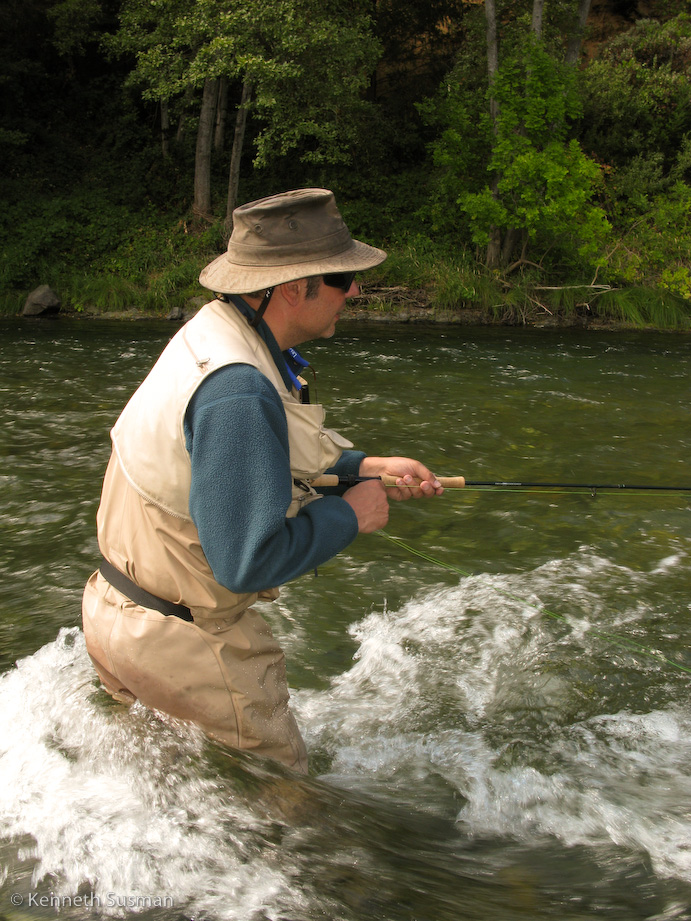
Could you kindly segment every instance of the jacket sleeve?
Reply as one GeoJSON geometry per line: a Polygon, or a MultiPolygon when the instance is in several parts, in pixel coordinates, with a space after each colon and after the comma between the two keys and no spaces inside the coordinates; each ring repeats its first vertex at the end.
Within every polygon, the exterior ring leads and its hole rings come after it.
{"type": "MultiPolygon", "coordinates": [[[[190,508],[203,551],[218,582],[235,592],[259,591],[284,583],[325,563],[349,544],[358,533],[357,519],[351,507],[338,496],[326,496],[305,506],[295,518],[285,518],[292,496],[287,424],[281,400],[272,384],[255,368],[245,365],[228,365],[209,376],[194,393],[185,417],[186,444],[192,461],[190,508]]],[[[355,456],[343,461],[347,466],[356,463],[355,456]]]]}

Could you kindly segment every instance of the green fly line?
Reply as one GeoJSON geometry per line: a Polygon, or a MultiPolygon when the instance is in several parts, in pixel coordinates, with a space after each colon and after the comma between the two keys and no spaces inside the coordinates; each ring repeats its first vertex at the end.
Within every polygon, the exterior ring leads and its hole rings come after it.
{"type": "MultiPolygon", "coordinates": [[[[605,631],[591,630],[591,634],[612,644],[637,654],[649,657],[691,675],[691,667],[676,662],[651,648],[632,640],[605,631]]],[[[475,575],[454,564],[444,562],[427,553],[412,546],[383,530],[377,530],[377,534],[397,545],[408,552],[437,566],[465,577],[472,577],[475,575]]],[[[493,590],[513,601],[533,608],[543,615],[569,624],[567,616],[554,612],[524,598],[493,586],[493,590]]]]}

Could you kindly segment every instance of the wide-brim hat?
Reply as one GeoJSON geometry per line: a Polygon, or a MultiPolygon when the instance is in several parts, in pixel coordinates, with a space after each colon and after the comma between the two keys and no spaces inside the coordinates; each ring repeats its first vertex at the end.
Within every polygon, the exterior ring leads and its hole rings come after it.
{"type": "Polygon", "coordinates": [[[382,263],[388,255],[384,251],[353,239],[337,208],[333,193],[325,189],[299,189],[271,196],[238,207],[233,213],[233,229],[226,252],[207,265],[200,274],[200,283],[215,292],[233,294],[251,293],[303,277],[350,271],[363,271],[382,263]]]}

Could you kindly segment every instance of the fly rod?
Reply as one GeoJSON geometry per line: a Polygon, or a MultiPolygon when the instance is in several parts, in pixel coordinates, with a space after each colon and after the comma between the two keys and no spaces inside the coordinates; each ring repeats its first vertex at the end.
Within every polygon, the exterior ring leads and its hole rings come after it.
{"type": "MultiPolygon", "coordinates": [[[[529,489],[584,489],[593,493],[600,490],[663,491],[682,492],[691,491],[691,486],[647,485],[619,483],[604,484],[552,482],[518,481],[482,481],[468,480],[461,476],[437,477],[441,486],[450,489],[458,489],[468,487],[486,488],[529,489]]],[[[317,488],[322,487],[351,486],[370,480],[381,480],[385,487],[397,487],[397,477],[389,475],[378,477],[362,477],[351,475],[342,476],[326,474],[311,481],[311,485],[317,488]]],[[[419,479],[416,483],[410,484],[407,488],[414,488],[420,483],[419,479]]],[[[406,488],[405,485],[397,488],[406,488]]]]}

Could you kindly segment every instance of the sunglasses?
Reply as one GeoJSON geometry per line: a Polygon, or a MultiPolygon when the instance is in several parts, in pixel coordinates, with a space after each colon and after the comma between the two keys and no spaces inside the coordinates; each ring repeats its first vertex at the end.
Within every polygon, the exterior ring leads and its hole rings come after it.
{"type": "Polygon", "coordinates": [[[326,274],[322,276],[324,282],[327,286],[339,289],[345,293],[347,293],[351,286],[357,272],[342,272],[338,273],[326,274]]]}

